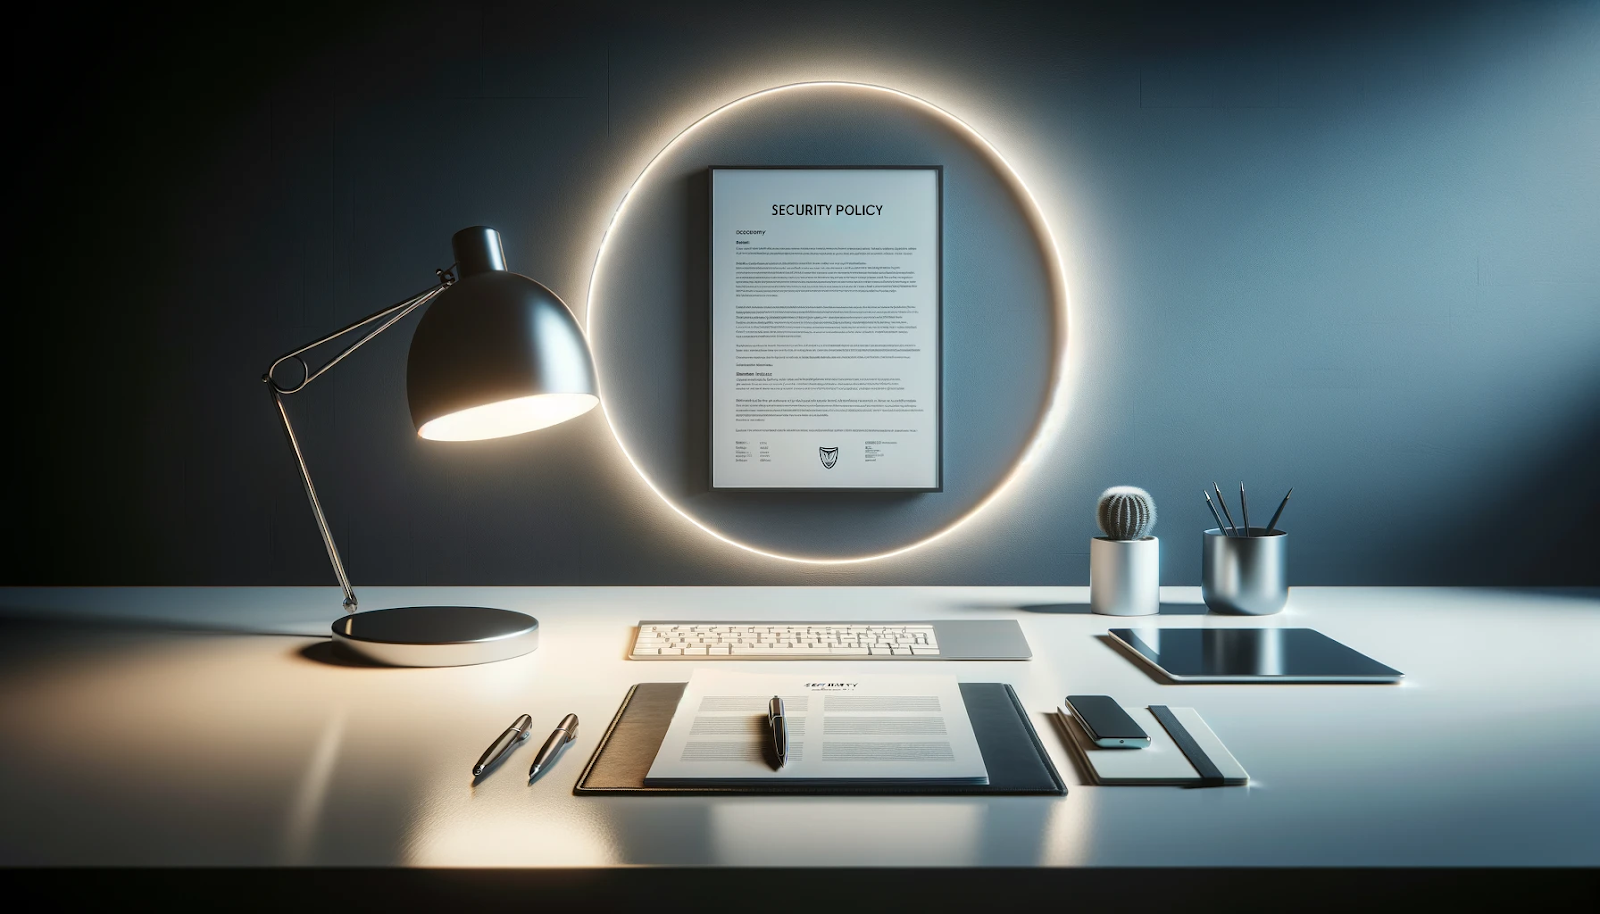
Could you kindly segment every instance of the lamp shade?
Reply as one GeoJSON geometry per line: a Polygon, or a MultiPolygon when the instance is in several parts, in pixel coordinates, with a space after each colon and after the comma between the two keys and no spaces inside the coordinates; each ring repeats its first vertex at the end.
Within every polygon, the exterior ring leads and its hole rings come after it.
{"type": "Polygon", "coordinates": [[[437,440],[474,440],[514,435],[560,423],[592,409],[599,401],[592,359],[583,334],[571,312],[558,296],[536,280],[508,271],[498,231],[480,226],[459,231],[451,238],[459,279],[434,299],[415,330],[407,362],[407,394],[414,423],[420,437],[437,440]]]}

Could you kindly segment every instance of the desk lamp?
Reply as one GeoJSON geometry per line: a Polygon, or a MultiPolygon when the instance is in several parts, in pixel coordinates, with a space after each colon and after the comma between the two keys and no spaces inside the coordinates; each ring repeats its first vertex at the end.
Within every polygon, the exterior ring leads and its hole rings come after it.
{"type": "Polygon", "coordinates": [[[421,306],[434,303],[417,326],[407,357],[407,396],[417,435],[430,440],[467,441],[510,436],[558,424],[588,411],[599,403],[590,352],[576,320],[560,298],[538,282],[507,269],[499,232],[479,225],[456,233],[452,239],[454,268],[435,271],[439,282],[434,287],[277,358],[263,376],[281,419],[316,522],[343,593],[346,615],[332,625],[334,639],[369,659],[397,666],[451,666],[488,662],[522,655],[538,647],[538,622],[531,616],[510,610],[464,606],[413,606],[361,612],[283,402],[375,337],[421,306]],[[360,337],[314,370],[303,358],[308,351],[370,326],[360,337]],[[287,384],[275,375],[290,362],[299,367],[299,378],[287,384]]]}

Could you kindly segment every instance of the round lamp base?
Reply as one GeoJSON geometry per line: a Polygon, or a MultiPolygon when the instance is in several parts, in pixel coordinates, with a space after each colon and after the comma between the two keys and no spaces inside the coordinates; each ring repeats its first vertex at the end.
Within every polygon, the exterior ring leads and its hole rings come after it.
{"type": "Polygon", "coordinates": [[[412,667],[436,667],[480,664],[517,657],[538,648],[538,620],[521,612],[473,606],[417,606],[360,612],[342,618],[331,625],[334,640],[367,659],[384,665],[412,667]]]}

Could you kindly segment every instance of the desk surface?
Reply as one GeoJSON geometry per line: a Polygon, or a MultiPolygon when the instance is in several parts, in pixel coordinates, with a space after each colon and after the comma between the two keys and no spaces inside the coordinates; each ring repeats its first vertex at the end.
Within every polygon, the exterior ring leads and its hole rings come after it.
{"type": "MultiPolygon", "coordinates": [[[[1102,639],[1120,620],[1088,614],[1084,588],[384,588],[363,588],[363,606],[463,602],[524,610],[541,619],[541,649],[515,660],[464,669],[385,669],[342,663],[323,635],[338,606],[333,588],[0,589],[0,809],[0,864],[305,864],[457,866],[574,866],[636,864],[1311,866],[1600,865],[1600,663],[1600,598],[1592,592],[1296,587],[1283,614],[1257,619],[1202,615],[1196,588],[1164,588],[1164,626],[1311,626],[1407,673],[1402,685],[1162,685],[1102,639]],[[1036,655],[1030,663],[941,663],[916,669],[1014,685],[1070,789],[1069,796],[911,798],[575,797],[571,787],[631,683],[687,679],[694,664],[626,661],[632,625],[642,618],[769,619],[947,618],[1018,618],[1036,655]],[[1109,693],[1126,703],[1196,706],[1253,776],[1247,789],[1087,787],[1047,716],[1066,693],[1109,693]],[[540,736],[569,711],[584,722],[577,742],[532,786],[523,779],[533,746],[475,786],[469,769],[487,742],[524,711],[540,736]]],[[[751,660],[717,666],[752,671],[795,667],[751,660]]]]}

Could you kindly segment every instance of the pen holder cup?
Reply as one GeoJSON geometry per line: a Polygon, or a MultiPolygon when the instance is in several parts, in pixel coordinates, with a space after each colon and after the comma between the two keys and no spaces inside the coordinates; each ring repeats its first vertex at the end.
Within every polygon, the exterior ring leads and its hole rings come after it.
{"type": "Polygon", "coordinates": [[[1252,527],[1249,536],[1229,536],[1216,527],[1203,532],[1202,597],[1210,610],[1217,613],[1241,615],[1264,615],[1278,613],[1287,601],[1287,533],[1252,527]]]}

